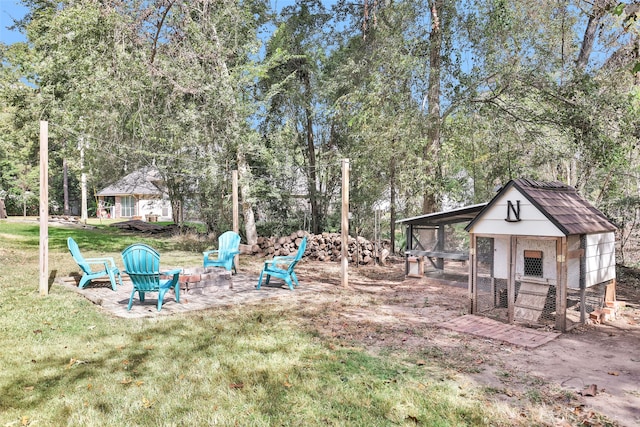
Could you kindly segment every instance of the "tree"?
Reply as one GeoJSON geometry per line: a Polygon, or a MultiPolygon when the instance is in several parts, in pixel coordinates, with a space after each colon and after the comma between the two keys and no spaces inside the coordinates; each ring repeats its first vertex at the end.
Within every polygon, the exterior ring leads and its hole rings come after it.
{"type": "Polygon", "coordinates": [[[277,27],[266,47],[266,60],[272,64],[261,82],[262,90],[268,100],[268,113],[262,126],[264,132],[276,131],[290,133],[294,138],[297,150],[302,156],[303,163],[300,168],[306,177],[306,187],[311,213],[311,232],[320,233],[324,222],[317,160],[320,143],[317,137],[321,125],[317,119],[317,111],[321,111],[323,102],[319,97],[319,82],[323,58],[320,34],[329,17],[319,0],[297,0],[295,5],[284,7],[281,13],[282,21],[276,23],[277,27]]]}

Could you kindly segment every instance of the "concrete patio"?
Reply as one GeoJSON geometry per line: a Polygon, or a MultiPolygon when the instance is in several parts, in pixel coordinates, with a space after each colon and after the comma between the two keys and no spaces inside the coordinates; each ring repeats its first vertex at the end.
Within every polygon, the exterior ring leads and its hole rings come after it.
{"type": "Polygon", "coordinates": [[[240,272],[233,276],[224,269],[210,268],[203,273],[201,268],[184,268],[185,273],[181,280],[180,303],[176,303],[174,291],[169,291],[165,296],[161,311],[157,312],[157,293],[147,293],[144,302],[140,302],[137,292],[131,310],[126,310],[132,290],[132,285],[127,276],[123,274],[123,286],[118,286],[114,292],[108,279],[93,281],[83,289],[78,288],[79,276],[55,277],[54,286],[62,286],[78,293],[117,317],[126,318],[156,317],[207,309],[213,307],[256,302],[265,299],[286,299],[295,298],[305,294],[321,292],[324,285],[317,283],[304,283],[292,292],[281,280],[273,279],[268,286],[263,282],[260,290],[256,289],[258,275],[240,272]]]}

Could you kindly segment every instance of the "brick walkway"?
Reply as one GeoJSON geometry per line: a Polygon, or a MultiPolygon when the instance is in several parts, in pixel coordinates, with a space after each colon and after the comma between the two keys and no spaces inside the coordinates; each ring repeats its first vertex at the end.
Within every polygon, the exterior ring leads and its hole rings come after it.
{"type": "Polygon", "coordinates": [[[481,337],[500,341],[530,349],[532,349],[544,344],[561,335],[557,332],[544,331],[506,323],[480,316],[470,315],[466,315],[454,319],[445,323],[440,324],[441,327],[458,332],[465,333],[481,337]]]}
{"type": "Polygon", "coordinates": [[[322,292],[322,285],[315,283],[303,283],[292,292],[281,280],[273,279],[268,287],[264,281],[260,290],[256,289],[257,279],[256,275],[239,272],[234,276],[222,269],[215,269],[217,276],[210,287],[188,290],[181,286],[180,303],[176,303],[173,291],[169,291],[165,296],[161,311],[157,312],[157,293],[146,293],[145,303],[140,302],[136,292],[131,310],[127,310],[128,301],[132,291],[132,285],[125,275],[123,279],[123,286],[118,286],[117,291],[113,291],[109,281],[96,280],[82,290],[77,287],[79,277],[59,277],[54,280],[55,285],[63,286],[76,292],[118,317],[127,318],[155,317],[206,309],[212,307],[255,302],[266,299],[274,299],[295,298],[303,294],[322,292]]]}

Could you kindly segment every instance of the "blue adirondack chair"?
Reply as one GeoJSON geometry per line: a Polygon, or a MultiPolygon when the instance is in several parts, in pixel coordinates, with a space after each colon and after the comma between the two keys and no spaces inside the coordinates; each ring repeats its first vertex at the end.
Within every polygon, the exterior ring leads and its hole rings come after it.
{"type": "Polygon", "coordinates": [[[122,282],[120,271],[116,266],[113,257],[93,258],[84,258],[81,253],[78,244],[73,238],[69,237],[67,240],[67,245],[71,255],[83,272],[78,288],[83,289],[91,280],[108,276],[111,282],[112,289],[116,291],[116,276],[121,286],[122,282]],[[98,266],[98,268],[91,267],[93,266],[98,266]]]}
{"type": "Polygon", "coordinates": [[[298,287],[298,279],[293,269],[303,256],[306,249],[307,238],[304,237],[295,256],[276,256],[271,260],[265,261],[264,266],[259,278],[257,289],[260,289],[262,282],[263,276],[266,275],[266,283],[268,286],[271,276],[282,279],[288,285],[289,289],[294,290],[294,284],[298,287]]]}
{"type": "Polygon", "coordinates": [[[240,236],[236,233],[232,231],[228,231],[219,236],[217,250],[211,250],[203,252],[203,261],[204,267],[208,267],[212,266],[223,267],[228,271],[233,270],[233,273],[237,273],[234,259],[239,253],[240,236]]]}
{"type": "Polygon", "coordinates": [[[138,292],[140,301],[144,302],[146,292],[158,292],[158,299],[157,308],[160,312],[163,303],[164,297],[167,291],[172,288],[174,289],[176,302],[179,302],[179,277],[182,270],[176,269],[169,271],[161,272],[159,268],[160,261],[160,257],[158,252],[146,244],[137,243],[129,246],[121,253],[125,268],[125,272],[129,277],[133,285],[133,289],[128,304],[128,311],[132,306],[135,293],[138,292]],[[162,277],[170,277],[172,278],[168,279],[162,277]]]}

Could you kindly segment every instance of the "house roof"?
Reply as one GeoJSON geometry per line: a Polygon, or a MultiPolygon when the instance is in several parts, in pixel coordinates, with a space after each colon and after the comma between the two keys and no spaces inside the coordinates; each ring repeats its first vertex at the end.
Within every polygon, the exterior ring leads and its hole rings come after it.
{"type": "Polygon", "coordinates": [[[480,204],[454,209],[444,212],[437,212],[399,220],[395,223],[404,223],[408,225],[435,226],[446,224],[468,222],[474,219],[478,214],[487,204],[487,203],[480,204]]]}
{"type": "Polygon", "coordinates": [[[99,196],[139,195],[161,195],[165,192],[162,178],[158,170],[152,167],[144,167],[133,172],[125,176],[113,184],[101,190],[96,194],[99,196]]]}
{"type": "Polygon", "coordinates": [[[617,227],[601,212],[580,195],[575,188],[557,181],[549,182],[543,182],[526,179],[510,180],[476,217],[467,225],[466,230],[470,230],[474,224],[481,220],[484,212],[492,207],[508,189],[514,187],[525,197],[552,223],[565,235],[573,235],[590,234],[615,231],[617,227]]]}

